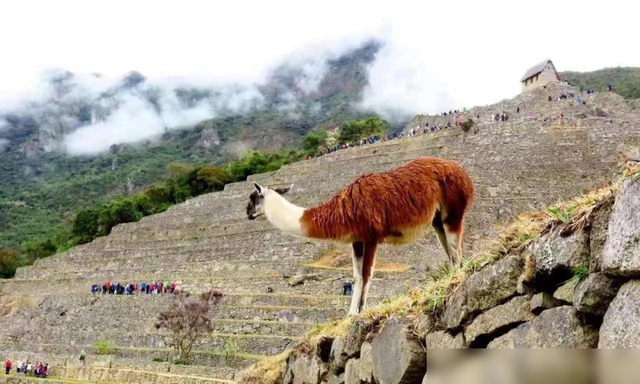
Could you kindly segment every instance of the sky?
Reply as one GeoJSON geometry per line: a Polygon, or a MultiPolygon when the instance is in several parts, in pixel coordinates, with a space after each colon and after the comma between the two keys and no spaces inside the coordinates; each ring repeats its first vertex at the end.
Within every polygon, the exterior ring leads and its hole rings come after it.
{"type": "Polygon", "coordinates": [[[0,110],[9,108],[20,100],[38,93],[44,71],[59,67],[77,73],[100,73],[114,78],[135,69],[151,79],[186,77],[203,82],[259,82],[271,68],[285,60],[335,55],[374,37],[385,44],[370,69],[370,86],[365,93],[364,105],[384,112],[400,109],[410,113],[434,113],[453,108],[488,104],[516,95],[520,90],[519,79],[528,68],[547,58],[553,59],[557,69],[585,71],[618,66],[640,66],[640,50],[635,49],[638,32],[635,19],[640,7],[638,2],[611,0],[596,5],[589,1],[411,1],[246,1],[143,1],[48,1],[23,0],[0,2],[0,110]]]}

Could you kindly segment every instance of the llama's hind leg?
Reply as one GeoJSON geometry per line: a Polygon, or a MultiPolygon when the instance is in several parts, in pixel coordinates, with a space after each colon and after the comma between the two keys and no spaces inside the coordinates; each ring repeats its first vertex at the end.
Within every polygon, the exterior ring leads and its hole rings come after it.
{"type": "Polygon", "coordinates": [[[362,242],[355,242],[352,244],[353,252],[352,260],[353,264],[354,286],[350,307],[349,315],[358,314],[363,294],[363,270],[364,258],[365,244],[362,242]]]}
{"type": "Polygon", "coordinates": [[[450,255],[450,260],[453,265],[460,267],[462,263],[462,241],[464,225],[462,215],[451,215],[444,219],[444,228],[448,244],[451,252],[450,255]]]}
{"type": "Polygon", "coordinates": [[[360,312],[366,307],[366,303],[371,282],[373,274],[375,261],[375,256],[377,248],[377,242],[371,241],[365,243],[365,247],[364,254],[362,271],[363,281],[363,285],[362,298],[359,307],[358,312],[360,312]]]}
{"type": "Polygon", "coordinates": [[[440,211],[436,211],[436,212],[432,221],[432,225],[437,235],[438,239],[446,254],[451,262],[451,252],[447,238],[440,211]]]}

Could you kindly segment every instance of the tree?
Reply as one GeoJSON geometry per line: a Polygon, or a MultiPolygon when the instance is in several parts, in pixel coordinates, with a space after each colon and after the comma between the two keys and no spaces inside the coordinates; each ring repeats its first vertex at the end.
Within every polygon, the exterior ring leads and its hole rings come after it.
{"type": "Polygon", "coordinates": [[[303,149],[309,153],[315,155],[320,148],[326,145],[327,135],[327,131],[309,131],[304,137],[302,141],[303,149]]]}
{"type": "Polygon", "coordinates": [[[0,277],[5,278],[9,278],[13,277],[19,264],[19,252],[9,249],[0,249],[0,277]]]}
{"type": "Polygon", "coordinates": [[[339,140],[340,143],[353,143],[372,136],[382,135],[389,129],[389,123],[378,117],[370,117],[365,119],[348,121],[341,126],[339,140]]]}
{"type": "Polygon", "coordinates": [[[225,171],[220,168],[211,166],[203,166],[195,169],[190,176],[190,183],[193,195],[197,195],[210,192],[222,190],[227,181],[228,177],[225,171]]]}
{"type": "Polygon", "coordinates": [[[157,329],[163,329],[169,332],[166,337],[166,344],[174,348],[178,355],[180,363],[187,364],[191,362],[193,355],[193,349],[201,340],[203,336],[212,331],[210,309],[214,306],[218,304],[222,297],[221,291],[210,291],[201,295],[195,300],[188,300],[188,294],[177,294],[175,300],[167,310],[160,313],[155,325],[157,329]]]}

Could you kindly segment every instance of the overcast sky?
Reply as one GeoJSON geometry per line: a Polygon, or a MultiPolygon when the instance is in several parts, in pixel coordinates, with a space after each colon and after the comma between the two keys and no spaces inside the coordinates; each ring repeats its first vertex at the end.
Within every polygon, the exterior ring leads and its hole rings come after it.
{"type": "Polygon", "coordinates": [[[527,68],[546,58],[552,58],[558,70],[592,70],[609,66],[640,66],[640,52],[637,48],[639,2],[610,0],[605,2],[579,1],[394,1],[240,1],[117,1],[35,1],[21,0],[0,2],[0,102],[4,104],[34,90],[43,69],[62,68],[77,72],[100,72],[114,77],[134,69],[150,77],[183,76],[230,81],[256,81],[268,69],[285,58],[330,51],[338,52],[369,38],[376,37],[387,43],[371,71],[372,88],[368,102],[375,106],[402,107],[412,112],[436,112],[441,108],[491,103],[519,93],[519,79],[527,68]]]}

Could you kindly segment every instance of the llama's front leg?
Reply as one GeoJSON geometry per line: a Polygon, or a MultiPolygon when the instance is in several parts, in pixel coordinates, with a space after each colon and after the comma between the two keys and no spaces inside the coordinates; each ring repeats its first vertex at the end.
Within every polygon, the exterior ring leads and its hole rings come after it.
{"type": "Polygon", "coordinates": [[[361,306],[363,291],[363,280],[364,242],[355,242],[352,244],[353,250],[353,254],[352,258],[353,264],[354,286],[350,308],[349,315],[358,314],[361,306]]]}

